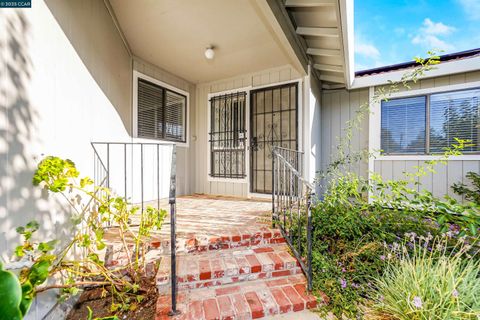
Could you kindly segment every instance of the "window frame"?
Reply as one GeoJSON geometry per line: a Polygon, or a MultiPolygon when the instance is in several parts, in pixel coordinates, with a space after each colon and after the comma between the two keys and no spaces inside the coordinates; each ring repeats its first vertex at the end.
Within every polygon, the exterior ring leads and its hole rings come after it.
{"type": "MultiPolygon", "coordinates": [[[[388,153],[388,154],[380,152],[379,155],[378,160],[430,160],[442,158],[443,153],[430,153],[430,123],[431,97],[432,95],[453,93],[480,89],[480,82],[475,82],[470,84],[461,84],[459,89],[457,85],[409,91],[397,93],[393,93],[391,98],[387,99],[390,101],[418,97],[425,97],[425,153],[388,153]]],[[[472,152],[466,152],[459,156],[451,157],[457,160],[480,160],[480,151],[474,151],[472,152]]],[[[382,109],[384,100],[379,102],[379,108],[378,117],[380,121],[378,124],[378,132],[379,138],[378,143],[380,148],[382,142],[381,139],[381,127],[382,109]]],[[[370,116],[370,123],[372,123],[371,118],[370,116]]]]}
{"type": "Polygon", "coordinates": [[[189,92],[186,91],[173,86],[169,84],[149,76],[134,69],[133,74],[133,137],[140,140],[157,141],[174,144],[181,147],[189,147],[189,117],[190,105],[189,92]],[[185,115],[183,120],[184,124],[184,140],[182,141],[173,140],[161,138],[154,138],[142,137],[138,135],[138,82],[140,79],[151,83],[155,85],[160,87],[165,90],[186,97],[185,110],[185,115]]]}

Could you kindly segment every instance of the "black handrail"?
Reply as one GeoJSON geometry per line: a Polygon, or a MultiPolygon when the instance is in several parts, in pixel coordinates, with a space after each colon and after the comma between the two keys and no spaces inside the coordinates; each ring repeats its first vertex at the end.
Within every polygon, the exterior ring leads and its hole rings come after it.
{"type": "Polygon", "coordinates": [[[170,237],[171,243],[171,288],[172,298],[170,315],[175,315],[179,314],[177,307],[177,288],[176,265],[176,148],[175,144],[169,143],[138,142],[91,142],[94,153],[94,181],[96,186],[111,187],[111,176],[116,173],[111,172],[111,147],[116,146],[118,151],[123,152],[123,157],[114,158],[121,161],[119,166],[123,171],[118,174],[123,175],[123,197],[127,200],[129,195],[127,191],[128,181],[128,176],[133,178],[134,174],[133,168],[129,176],[127,168],[127,154],[129,145],[132,157],[135,151],[139,149],[140,155],[140,166],[139,170],[140,180],[140,202],[142,213],[145,207],[144,186],[144,156],[145,148],[148,147],[156,153],[154,164],[156,167],[156,186],[157,208],[160,209],[160,167],[160,146],[171,147],[171,164],[169,182],[169,190],[168,194],[170,211],[170,225],[171,233],[170,237]],[[104,162],[101,156],[100,147],[106,148],[106,161],[104,162]]]}
{"type": "Polygon", "coordinates": [[[274,227],[278,226],[283,236],[299,263],[307,278],[307,290],[312,291],[312,226],[311,205],[315,190],[313,185],[303,178],[302,174],[303,152],[277,147],[273,147],[272,153],[272,223],[274,227]],[[304,248],[305,244],[306,239],[306,248],[304,248]]]}

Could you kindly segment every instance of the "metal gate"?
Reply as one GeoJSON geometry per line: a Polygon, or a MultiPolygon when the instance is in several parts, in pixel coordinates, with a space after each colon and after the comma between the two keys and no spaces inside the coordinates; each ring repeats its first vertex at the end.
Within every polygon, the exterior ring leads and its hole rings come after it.
{"type": "Polygon", "coordinates": [[[298,120],[297,104],[298,98],[298,87],[297,82],[251,91],[250,104],[250,184],[251,192],[260,193],[272,193],[272,150],[273,146],[289,149],[298,150],[298,132],[297,128],[298,120]]]}

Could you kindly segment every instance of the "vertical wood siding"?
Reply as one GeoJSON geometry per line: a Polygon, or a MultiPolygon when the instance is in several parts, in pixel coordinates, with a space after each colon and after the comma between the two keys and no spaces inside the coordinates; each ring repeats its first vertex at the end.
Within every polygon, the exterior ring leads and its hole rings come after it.
{"type": "MultiPolygon", "coordinates": [[[[461,182],[468,184],[465,176],[469,171],[480,172],[480,161],[470,160],[466,161],[452,160],[445,165],[439,163],[435,168],[436,173],[421,177],[419,181],[421,185],[416,189],[424,189],[432,192],[434,196],[441,197],[448,195],[462,201],[462,198],[454,193],[450,186],[457,182],[461,182]]],[[[415,171],[415,166],[420,166],[425,165],[424,161],[386,160],[375,160],[375,171],[387,179],[400,179],[404,176],[403,171],[411,172],[415,171]]],[[[412,85],[412,89],[425,89],[464,83],[480,80],[480,70],[474,72],[464,73],[422,80],[417,83],[412,85]]]]}
{"type": "MultiPolygon", "coordinates": [[[[344,136],[344,131],[347,121],[355,118],[360,106],[368,101],[368,89],[350,91],[344,90],[324,90],[322,96],[321,119],[321,129],[322,149],[321,156],[322,170],[325,170],[332,160],[334,160],[338,154],[337,149],[340,137],[344,136]]],[[[368,148],[368,114],[365,119],[358,128],[354,128],[349,150],[352,152],[357,152],[368,148]]],[[[364,161],[351,166],[351,170],[365,177],[368,175],[368,163],[364,161]]]]}
{"type": "MultiPolygon", "coordinates": [[[[323,91],[322,98],[322,168],[325,169],[336,153],[336,147],[346,122],[355,116],[355,112],[362,103],[368,101],[368,89],[348,91],[344,90],[323,91]]],[[[472,160],[465,161],[451,160],[446,165],[438,164],[434,175],[430,173],[418,179],[421,185],[416,187],[431,191],[436,196],[448,195],[461,200],[461,197],[454,194],[451,188],[452,184],[456,182],[468,183],[464,177],[468,171],[480,172],[480,161],[472,160]]],[[[426,163],[421,160],[374,160],[374,171],[380,174],[385,179],[400,179],[404,176],[404,172],[415,172],[415,166],[421,166],[426,163]]],[[[422,80],[410,86],[414,89],[425,89],[471,82],[480,80],[480,71],[471,72],[422,80]]],[[[350,150],[355,151],[368,148],[368,115],[361,126],[361,130],[355,130],[351,143],[350,150]]],[[[361,163],[351,169],[365,176],[369,173],[367,163],[361,163]]]]}

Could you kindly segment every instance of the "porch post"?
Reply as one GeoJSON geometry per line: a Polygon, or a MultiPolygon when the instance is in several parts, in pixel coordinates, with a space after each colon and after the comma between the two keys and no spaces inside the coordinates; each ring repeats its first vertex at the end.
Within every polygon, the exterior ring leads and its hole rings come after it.
{"type": "Polygon", "coordinates": [[[170,187],[169,194],[170,216],[171,238],[171,300],[172,308],[170,312],[169,311],[169,316],[177,315],[180,313],[177,309],[177,290],[176,267],[176,202],[176,145],[172,145],[172,159],[171,168],[170,187]]]}
{"type": "Polygon", "coordinates": [[[275,146],[272,146],[272,228],[275,228],[275,146]]]}

